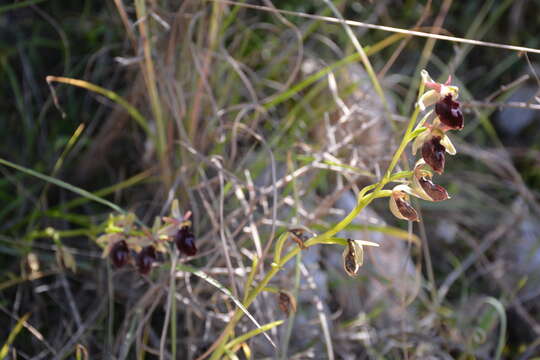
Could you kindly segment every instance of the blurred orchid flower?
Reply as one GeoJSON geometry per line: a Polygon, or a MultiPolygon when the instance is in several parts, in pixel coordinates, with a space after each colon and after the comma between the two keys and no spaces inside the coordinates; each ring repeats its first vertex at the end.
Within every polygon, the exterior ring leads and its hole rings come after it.
{"type": "Polygon", "coordinates": [[[129,262],[130,256],[130,252],[128,247],[126,241],[122,239],[114,243],[111,248],[110,252],[110,256],[111,260],[116,268],[121,268],[129,262]]]}
{"type": "Polygon", "coordinates": [[[152,245],[150,245],[145,247],[137,254],[136,263],[139,273],[143,275],[147,275],[150,271],[153,263],[157,259],[155,247],[152,245]]]}

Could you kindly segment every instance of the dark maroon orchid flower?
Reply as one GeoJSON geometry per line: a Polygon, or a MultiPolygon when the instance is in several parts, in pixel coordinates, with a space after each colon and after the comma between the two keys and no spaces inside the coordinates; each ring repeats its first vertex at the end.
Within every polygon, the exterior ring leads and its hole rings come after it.
{"type": "Polygon", "coordinates": [[[464,120],[463,115],[461,111],[459,102],[453,100],[451,95],[447,95],[440,101],[435,104],[435,111],[441,122],[448,130],[461,130],[464,125],[464,120]]]}
{"type": "Polygon", "coordinates": [[[129,261],[130,254],[129,249],[125,240],[120,240],[113,245],[110,252],[110,257],[112,262],[115,267],[120,268],[127,264],[129,261]]]}
{"type": "Polygon", "coordinates": [[[183,226],[177,233],[175,237],[175,241],[179,251],[184,254],[189,256],[193,256],[197,253],[197,249],[195,243],[195,237],[191,228],[191,226],[183,226]]]}
{"type": "Polygon", "coordinates": [[[430,165],[433,170],[439,174],[443,174],[445,163],[445,147],[441,143],[441,137],[434,136],[422,145],[422,156],[425,162],[430,165]]]}
{"type": "Polygon", "coordinates": [[[429,197],[433,201],[440,201],[447,200],[449,197],[447,191],[441,186],[433,183],[430,178],[426,177],[419,177],[418,181],[424,191],[429,197]]]}
{"type": "Polygon", "coordinates": [[[137,256],[136,263],[138,270],[140,274],[145,275],[149,273],[151,269],[153,262],[157,259],[155,247],[152,245],[150,245],[145,247],[139,252],[137,256]]]}

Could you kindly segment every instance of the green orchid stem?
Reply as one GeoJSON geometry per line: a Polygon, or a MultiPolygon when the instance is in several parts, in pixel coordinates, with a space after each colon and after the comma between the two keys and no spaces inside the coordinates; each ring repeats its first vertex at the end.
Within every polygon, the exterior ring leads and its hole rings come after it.
{"type": "MultiPolygon", "coordinates": [[[[311,238],[304,243],[305,249],[318,244],[328,244],[328,240],[340,231],[346,228],[358,215],[361,211],[375,199],[385,197],[391,196],[392,190],[382,190],[387,183],[412,176],[412,171],[403,171],[392,174],[408,143],[413,140],[415,136],[411,135],[420,110],[417,105],[409,121],[406,131],[398,148],[395,152],[386,172],[382,179],[377,183],[364,187],[358,195],[357,205],[344,219],[322,234],[311,238]]],[[[296,246],[281,258],[281,252],[288,237],[288,232],[284,232],[278,240],[275,247],[274,261],[270,270],[254,289],[245,298],[244,305],[247,309],[256,298],[267,286],[272,279],[282,268],[286,263],[297,255],[302,249],[298,246],[296,246]]],[[[223,334],[218,341],[217,346],[209,360],[217,360],[221,358],[226,350],[225,347],[229,338],[233,333],[235,327],[244,314],[241,309],[237,309],[223,332],[223,334]]],[[[424,90],[424,85],[422,81],[418,94],[422,94],[424,90]]]]}
{"type": "MultiPolygon", "coordinates": [[[[304,244],[306,248],[319,244],[323,244],[334,235],[348,226],[359,213],[375,198],[386,197],[391,195],[391,190],[383,190],[377,193],[373,192],[367,195],[362,196],[356,207],[341,221],[323,234],[316,236],[308,240],[304,244]]],[[[285,241],[289,234],[287,233],[281,235],[276,245],[276,255],[274,259],[278,259],[278,262],[274,262],[270,270],[254,289],[248,295],[244,303],[244,307],[249,307],[255,299],[267,286],[272,279],[290,259],[294,258],[301,250],[300,246],[296,246],[281,258],[279,255],[285,241]]],[[[224,330],[225,336],[221,338],[220,343],[212,355],[210,359],[215,360],[220,359],[224,351],[229,336],[238,322],[244,314],[241,310],[237,309],[234,314],[232,319],[224,330]]],[[[376,184],[364,188],[360,194],[365,193],[376,184]]]]}
{"type": "MultiPolygon", "coordinates": [[[[360,197],[357,205],[346,217],[333,227],[324,233],[308,240],[304,244],[306,248],[319,244],[327,244],[328,239],[340,231],[346,228],[363,209],[376,198],[387,197],[391,196],[391,190],[381,190],[366,195],[367,191],[379,184],[374,184],[364,188],[359,195],[365,194],[360,197]]],[[[287,233],[281,235],[276,246],[277,253],[275,258],[280,260],[273,263],[271,269],[253,290],[249,294],[244,302],[245,308],[249,307],[254,300],[267,286],[272,279],[288,261],[295,257],[302,249],[298,246],[296,246],[281,258],[279,254],[288,235],[287,233]]],[[[234,314],[232,319],[224,330],[225,336],[221,338],[220,343],[218,347],[210,359],[215,360],[220,358],[225,350],[225,346],[229,336],[238,322],[244,314],[241,310],[237,309],[234,314]]]]}

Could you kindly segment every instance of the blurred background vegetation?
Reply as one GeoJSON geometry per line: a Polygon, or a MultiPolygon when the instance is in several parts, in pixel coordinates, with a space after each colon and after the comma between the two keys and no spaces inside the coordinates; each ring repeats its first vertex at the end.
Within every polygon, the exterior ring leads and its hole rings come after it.
{"type": "MultiPolygon", "coordinates": [[[[349,279],[340,266],[342,248],[330,247],[306,251],[272,283],[273,288],[289,289],[298,300],[297,312],[268,333],[278,350],[260,335],[246,340],[228,353],[229,358],[336,359],[529,359],[540,355],[540,102],[540,54],[441,40],[352,26],[383,86],[388,109],[375,91],[342,24],[306,15],[336,16],[325,1],[286,0],[262,1],[137,0],[81,1],[31,0],[1,2],[0,11],[0,210],[0,354],[15,359],[113,358],[171,358],[171,338],[163,336],[170,287],[167,259],[145,278],[131,269],[114,270],[94,240],[103,232],[108,215],[118,213],[92,199],[80,188],[136,214],[150,228],[156,216],[168,215],[172,200],[178,197],[182,211],[192,210],[199,254],[179,261],[206,272],[241,298],[252,261],[261,254],[269,240],[289,227],[302,226],[318,233],[344,216],[360,187],[375,182],[387,165],[414,105],[422,67],[442,82],[450,75],[458,87],[467,125],[453,139],[459,154],[447,160],[447,172],[436,180],[447,188],[453,199],[440,204],[422,204],[423,223],[414,227],[391,217],[385,201],[375,202],[346,235],[382,243],[380,248],[368,251],[359,278],[349,279]],[[83,80],[77,83],[45,80],[48,75],[83,80]],[[52,177],[58,181],[38,179],[31,171],[52,177]],[[6,160],[28,170],[14,169],[6,160]],[[92,84],[111,92],[96,91],[92,84]]],[[[332,2],[346,19],[391,27],[540,49],[540,0],[460,1],[337,0],[332,2]]],[[[177,302],[177,358],[195,359],[203,355],[223,331],[235,306],[229,296],[186,272],[179,275],[174,295],[177,302]]],[[[249,308],[261,325],[284,318],[271,290],[249,308]]],[[[246,319],[236,328],[236,335],[246,334],[255,327],[246,319]]]]}

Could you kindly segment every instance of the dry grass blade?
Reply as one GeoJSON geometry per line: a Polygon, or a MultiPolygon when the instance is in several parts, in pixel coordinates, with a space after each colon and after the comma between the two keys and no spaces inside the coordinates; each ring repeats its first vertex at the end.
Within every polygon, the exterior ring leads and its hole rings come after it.
{"type": "Polygon", "coordinates": [[[334,359],[334,351],[331,338],[328,318],[322,301],[317,294],[317,286],[315,281],[304,264],[300,263],[300,268],[302,273],[307,279],[309,288],[315,293],[314,299],[322,330],[324,337],[324,341],[327,352],[327,359],[332,360],[334,359]]]}
{"type": "Polygon", "coordinates": [[[233,1],[223,0],[204,0],[206,1],[217,2],[270,12],[278,12],[282,14],[323,21],[334,23],[341,23],[343,22],[350,26],[356,27],[360,27],[408,35],[436,39],[453,42],[462,43],[479,46],[490,47],[514,51],[540,54],[540,49],[536,49],[527,47],[495,43],[444,35],[423,32],[419,31],[402,29],[388,26],[377,25],[351,20],[342,20],[332,17],[316,15],[286,10],[269,8],[265,6],[255,5],[233,1]]]}
{"type": "MultiPolygon", "coordinates": [[[[176,270],[182,271],[186,271],[192,273],[210,284],[218,289],[230,298],[241,310],[256,326],[260,330],[262,327],[249,311],[242,303],[242,302],[233,295],[229,289],[224,286],[219,282],[205,273],[201,271],[191,267],[184,265],[178,265],[176,270]]],[[[273,341],[266,333],[262,332],[263,334],[274,348],[277,349],[276,345],[273,341]]]]}

